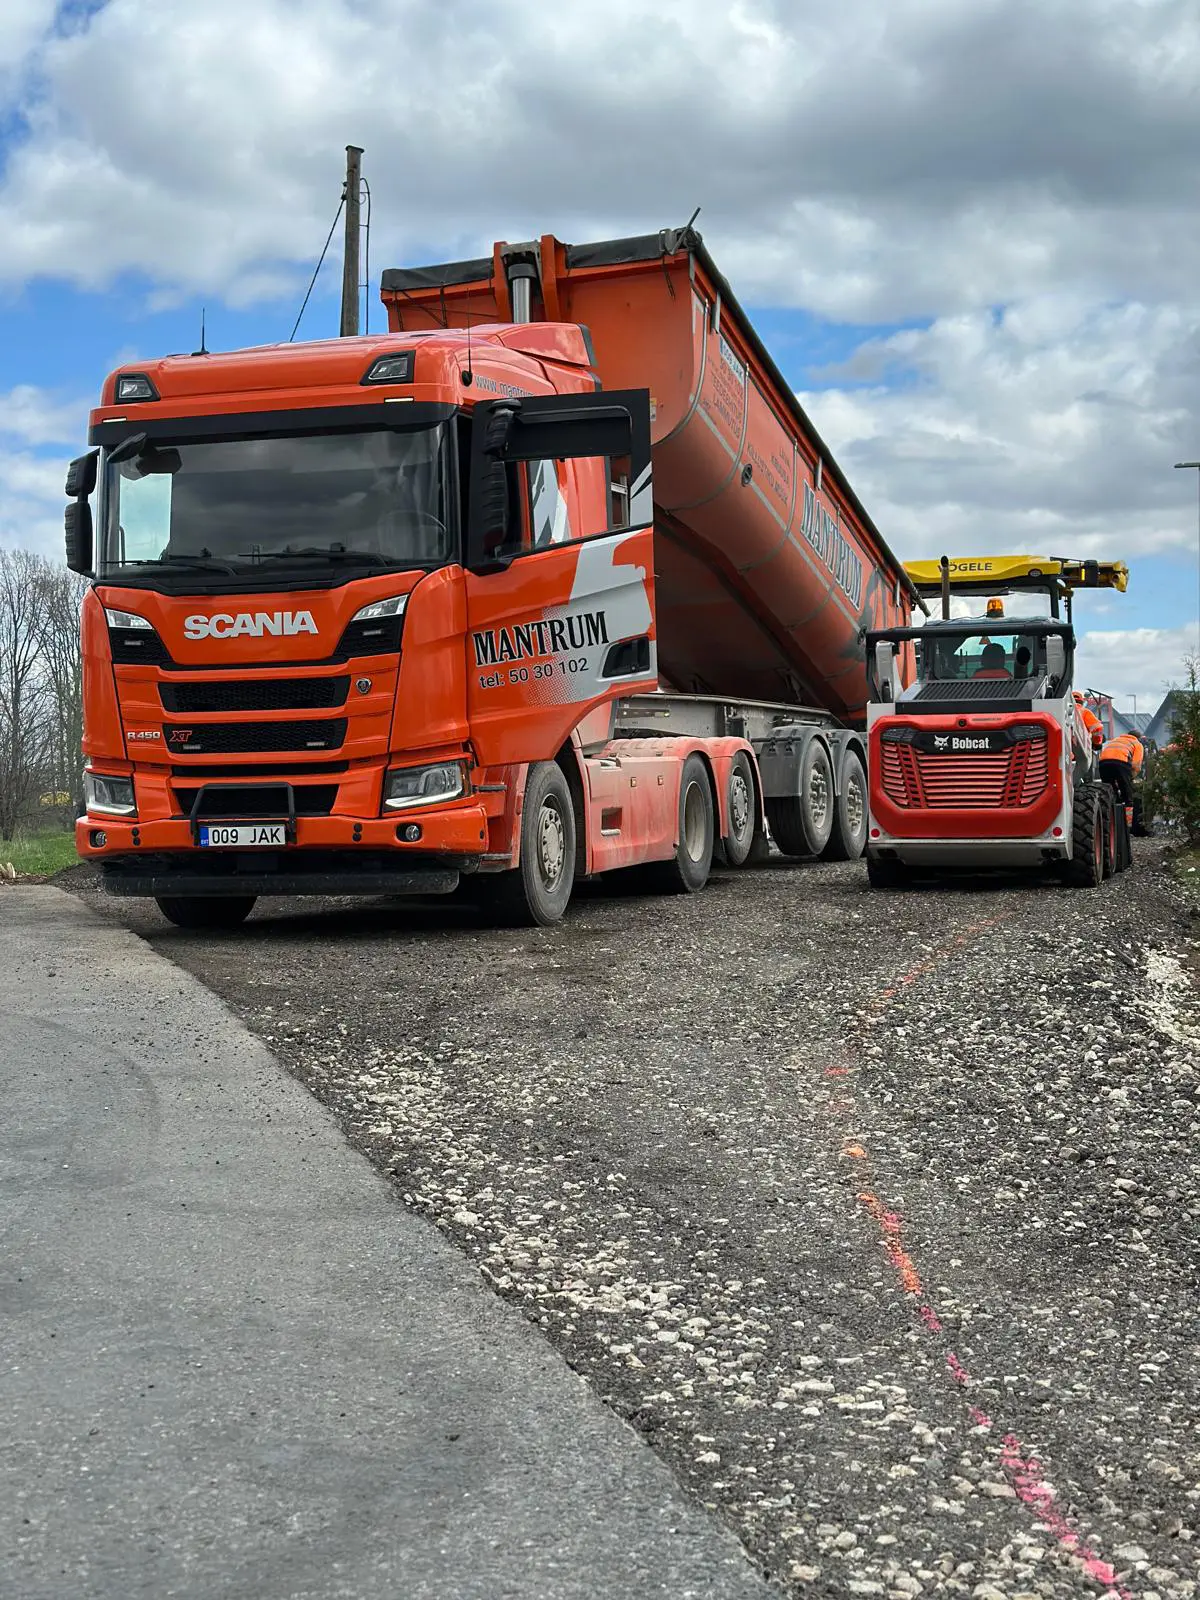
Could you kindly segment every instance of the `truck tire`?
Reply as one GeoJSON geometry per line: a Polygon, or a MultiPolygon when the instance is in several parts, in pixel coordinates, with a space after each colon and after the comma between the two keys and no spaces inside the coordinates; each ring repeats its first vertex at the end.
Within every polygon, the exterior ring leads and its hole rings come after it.
{"type": "Polygon", "coordinates": [[[792,857],[817,856],[824,851],[833,829],[835,805],[831,765],[827,749],[822,742],[814,738],[807,743],[801,763],[799,795],[768,799],[766,803],[768,821],[773,839],[783,854],[792,857]]]}
{"type": "Polygon", "coordinates": [[[726,808],[729,820],[729,832],[721,841],[726,864],[733,868],[742,867],[750,857],[758,825],[757,792],[749,756],[743,751],[738,751],[735,755],[730,767],[726,789],[726,808]]]}
{"type": "Polygon", "coordinates": [[[256,903],[257,896],[223,896],[207,897],[164,896],[156,898],[156,904],[165,918],[177,927],[195,930],[225,930],[235,928],[244,922],[256,903]]]}
{"type": "Polygon", "coordinates": [[[1072,830],[1073,857],[1065,866],[1064,879],[1071,886],[1081,888],[1095,888],[1104,880],[1104,835],[1102,810],[1096,785],[1088,784],[1077,788],[1074,795],[1072,830]]]}
{"type": "Polygon", "coordinates": [[[715,841],[714,797],[708,770],[700,756],[693,754],[684,763],[680,784],[677,831],[678,841],[673,857],[669,861],[652,863],[648,869],[650,883],[662,893],[685,894],[696,892],[704,887],[709,877],[715,841]]]}
{"type": "Polygon", "coordinates": [[[833,825],[824,853],[825,860],[856,860],[862,855],[866,845],[868,827],[867,788],[865,768],[858,754],[852,749],[846,751],[841,768],[841,779],[835,805],[833,825]]]}
{"type": "Polygon", "coordinates": [[[905,864],[893,857],[880,857],[867,855],[867,873],[869,885],[873,889],[897,889],[902,887],[909,881],[905,864]]]}
{"type": "Polygon", "coordinates": [[[576,861],[576,819],[568,782],[561,768],[551,761],[531,766],[527,779],[521,816],[520,863],[517,869],[479,880],[481,899],[495,920],[507,926],[554,926],[564,917],[573,891],[576,861]]]}
{"type": "Polygon", "coordinates": [[[1100,805],[1104,844],[1103,857],[1103,875],[1105,879],[1112,877],[1118,869],[1117,862],[1117,832],[1116,815],[1118,807],[1117,797],[1107,785],[1100,785],[1100,805]]]}

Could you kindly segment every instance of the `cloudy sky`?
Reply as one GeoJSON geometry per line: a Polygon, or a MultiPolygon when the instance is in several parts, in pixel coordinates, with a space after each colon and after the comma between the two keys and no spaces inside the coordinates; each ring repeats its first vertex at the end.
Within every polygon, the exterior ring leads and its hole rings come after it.
{"type": "MultiPolygon", "coordinates": [[[[698,205],[706,241],[890,542],[904,556],[1010,550],[1126,557],[1133,571],[1129,593],[1080,606],[1085,681],[1154,705],[1200,631],[1197,474],[1173,471],[1175,461],[1200,459],[1200,9],[1195,0],[597,0],[522,5],[446,0],[0,0],[0,543],[60,549],[62,463],[85,443],[86,412],[106,372],[121,361],[195,347],[203,304],[214,349],[287,338],[338,202],[346,142],[360,143],[373,197],[372,269],[447,259],[546,231],[576,241],[682,224],[698,205]]],[[[300,336],[335,333],[340,263],[333,259],[309,305],[300,336]]]]}

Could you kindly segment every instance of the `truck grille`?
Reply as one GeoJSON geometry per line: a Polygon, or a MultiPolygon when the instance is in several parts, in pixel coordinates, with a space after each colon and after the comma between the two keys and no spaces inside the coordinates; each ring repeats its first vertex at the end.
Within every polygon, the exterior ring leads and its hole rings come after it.
{"type": "Polygon", "coordinates": [[[245,722],[222,724],[164,725],[164,738],[168,754],[235,753],[330,750],[340,748],[347,732],[347,718],[335,719],[271,722],[245,722]]]}
{"type": "Polygon", "coordinates": [[[206,713],[316,709],[328,709],[343,706],[349,691],[350,679],[347,674],[335,677],[272,679],[246,678],[235,680],[160,682],[159,693],[164,710],[175,713],[206,713]]]}
{"type": "MultiPolygon", "coordinates": [[[[200,818],[219,818],[286,817],[288,810],[286,790],[279,784],[256,787],[195,786],[191,787],[175,784],[174,789],[179,811],[191,816],[198,795],[202,797],[195,815],[200,818]]],[[[322,816],[331,814],[338,795],[338,785],[292,785],[296,816],[322,816]]]]}
{"type": "Polygon", "coordinates": [[[884,742],[881,746],[882,790],[895,805],[908,808],[1013,808],[1031,805],[1045,792],[1049,782],[1048,744],[1044,738],[1024,740],[1003,751],[981,754],[948,753],[940,754],[917,751],[909,744],[884,742]]]}

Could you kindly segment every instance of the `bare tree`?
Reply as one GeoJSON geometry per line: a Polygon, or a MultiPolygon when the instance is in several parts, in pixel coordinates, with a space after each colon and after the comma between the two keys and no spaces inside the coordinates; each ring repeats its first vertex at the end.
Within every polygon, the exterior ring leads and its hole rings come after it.
{"type": "Polygon", "coordinates": [[[50,737],[47,778],[59,819],[66,825],[83,811],[82,780],[82,669],[80,639],[80,607],[88,583],[64,567],[46,561],[41,576],[40,666],[43,689],[46,696],[50,737]]]}
{"type": "Polygon", "coordinates": [[[19,822],[29,813],[42,777],[50,735],[47,697],[42,659],[42,607],[47,561],[31,552],[0,550],[0,839],[11,839],[19,822]]]}

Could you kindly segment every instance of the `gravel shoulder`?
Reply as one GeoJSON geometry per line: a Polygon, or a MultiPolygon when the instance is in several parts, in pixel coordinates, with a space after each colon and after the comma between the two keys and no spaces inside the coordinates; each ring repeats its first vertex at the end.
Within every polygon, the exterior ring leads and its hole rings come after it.
{"type": "Polygon", "coordinates": [[[1152,841],[1129,874],[1088,895],[1011,879],[872,896],[860,867],[784,866],[720,878],[695,900],[584,898],[564,928],[515,936],[482,928],[462,909],[264,902],[238,937],[181,936],[146,907],[102,905],[215,990],[327,1106],[413,1210],[432,1218],[662,1458],[786,1590],[801,1594],[1040,1596],[1107,1594],[1191,1600],[1200,1563],[1200,1016],[1191,968],[1198,923],[1152,841]]]}

